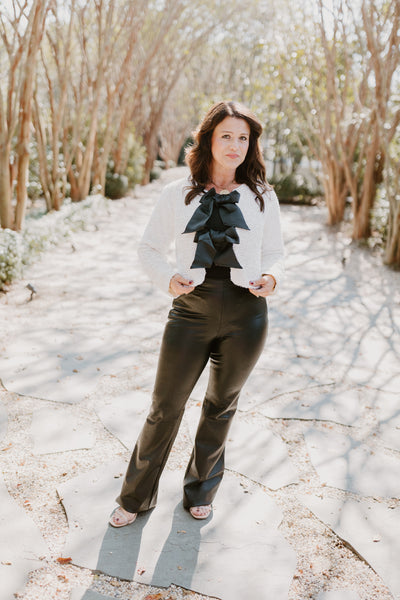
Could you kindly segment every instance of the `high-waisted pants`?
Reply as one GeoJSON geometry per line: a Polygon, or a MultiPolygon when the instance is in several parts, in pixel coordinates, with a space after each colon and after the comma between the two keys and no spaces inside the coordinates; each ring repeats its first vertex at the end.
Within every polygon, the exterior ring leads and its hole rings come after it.
{"type": "Polygon", "coordinates": [[[185,474],[183,504],[185,508],[212,503],[223,476],[225,444],[231,422],[236,410],[241,389],[252,370],[263,348],[267,333],[267,306],[265,298],[257,297],[250,293],[248,289],[236,286],[228,279],[207,279],[189,294],[180,296],[174,300],[163,335],[151,408],[132,454],[120,495],[116,501],[129,512],[140,512],[154,507],[156,503],[159,480],[180,425],[186,403],[197,381],[209,360],[210,364],[209,380],[191,457],[185,474]]]}

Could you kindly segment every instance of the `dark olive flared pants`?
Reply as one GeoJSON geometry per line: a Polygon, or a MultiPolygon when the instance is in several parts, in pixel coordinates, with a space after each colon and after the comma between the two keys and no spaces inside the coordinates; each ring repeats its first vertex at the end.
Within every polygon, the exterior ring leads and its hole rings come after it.
{"type": "Polygon", "coordinates": [[[225,444],[231,422],[236,410],[241,389],[252,370],[263,348],[267,333],[267,305],[264,298],[257,298],[246,289],[236,286],[228,279],[207,279],[190,294],[174,298],[163,336],[151,408],[133,451],[121,492],[116,501],[129,512],[138,512],[150,509],[156,505],[159,480],[179,428],[187,400],[206,365],[210,359],[210,374],[192,454],[185,474],[183,503],[185,508],[212,503],[223,475],[225,444]]]}

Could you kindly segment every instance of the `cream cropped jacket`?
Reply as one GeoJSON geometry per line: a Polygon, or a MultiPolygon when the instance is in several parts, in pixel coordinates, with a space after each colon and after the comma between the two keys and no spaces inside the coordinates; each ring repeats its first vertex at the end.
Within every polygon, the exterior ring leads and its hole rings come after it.
{"type": "MultiPolygon", "coordinates": [[[[138,253],[143,266],[153,283],[168,294],[171,277],[177,273],[194,282],[195,286],[201,284],[205,277],[205,268],[191,268],[196,250],[195,233],[183,233],[188,222],[199,205],[200,195],[194,198],[188,206],[184,201],[190,184],[187,177],[173,182],[166,186],[156,204],[139,246],[138,253]]],[[[276,280],[275,291],[279,286],[284,274],[284,250],[280,222],[279,202],[274,191],[267,191],[264,195],[265,208],[262,213],[253,193],[245,183],[236,188],[240,195],[238,205],[250,230],[237,229],[241,241],[233,246],[235,254],[242,268],[231,268],[231,279],[234,284],[248,289],[249,282],[257,279],[264,274],[271,274],[276,280]]]]}

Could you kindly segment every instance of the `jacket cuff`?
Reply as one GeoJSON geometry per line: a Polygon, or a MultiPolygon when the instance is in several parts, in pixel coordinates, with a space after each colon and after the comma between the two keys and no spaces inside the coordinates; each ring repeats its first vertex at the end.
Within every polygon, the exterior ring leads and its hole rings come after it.
{"type": "Polygon", "coordinates": [[[268,275],[272,276],[275,280],[275,286],[271,294],[271,295],[275,294],[280,287],[282,281],[284,276],[284,270],[283,265],[278,263],[279,264],[274,264],[272,267],[263,269],[262,274],[262,276],[267,275],[268,275]]]}

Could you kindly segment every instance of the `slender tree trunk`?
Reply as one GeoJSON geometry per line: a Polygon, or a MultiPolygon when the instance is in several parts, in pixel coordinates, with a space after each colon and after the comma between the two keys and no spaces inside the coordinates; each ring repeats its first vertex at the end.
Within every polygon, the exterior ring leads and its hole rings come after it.
{"type": "Polygon", "coordinates": [[[21,229],[25,215],[27,198],[28,171],[29,165],[29,145],[31,133],[33,86],[35,76],[37,61],[37,56],[43,33],[47,9],[45,1],[37,0],[36,4],[32,8],[35,12],[32,26],[32,30],[29,41],[29,46],[25,68],[25,77],[21,92],[19,121],[20,123],[17,150],[18,157],[17,170],[17,178],[15,220],[14,227],[17,231],[21,229]]]}
{"type": "Polygon", "coordinates": [[[68,173],[68,179],[70,186],[70,195],[71,199],[73,202],[77,202],[81,200],[79,184],[78,186],[78,180],[72,168],[73,167],[70,167],[68,173]]]}
{"type": "Polygon", "coordinates": [[[384,263],[391,266],[400,267],[400,203],[397,202],[395,207],[392,203],[389,218],[389,222],[387,244],[386,249],[385,247],[384,263]]]}
{"type": "Polygon", "coordinates": [[[17,179],[16,191],[17,201],[15,209],[15,215],[14,228],[16,231],[20,231],[25,217],[27,197],[28,171],[29,165],[29,156],[28,143],[21,141],[18,147],[18,156],[17,179]]]}
{"type": "Polygon", "coordinates": [[[143,140],[146,150],[146,157],[142,181],[142,185],[149,183],[150,179],[150,172],[153,167],[155,161],[157,157],[158,149],[158,140],[157,136],[159,128],[161,122],[161,118],[162,112],[160,112],[152,118],[151,117],[149,127],[144,136],[143,140]]]}
{"type": "Polygon", "coordinates": [[[47,144],[46,133],[45,127],[36,95],[34,96],[33,123],[36,135],[36,139],[39,167],[39,178],[46,203],[46,207],[49,212],[52,208],[51,191],[51,186],[48,173],[47,164],[46,148],[47,144]]]}
{"type": "Polygon", "coordinates": [[[104,138],[101,150],[99,153],[99,144],[96,144],[95,168],[93,174],[93,184],[100,187],[100,193],[104,194],[107,166],[113,140],[113,129],[112,124],[115,106],[115,96],[110,93],[107,104],[107,113],[106,124],[104,134],[104,138]]]}
{"type": "Polygon", "coordinates": [[[0,147],[0,226],[3,228],[11,228],[12,226],[11,190],[10,173],[10,150],[9,145],[3,143],[0,147]]]}
{"type": "Polygon", "coordinates": [[[353,205],[354,209],[353,216],[353,231],[352,236],[354,240],[367,239],[371,234],[371,211],[375,202],[377,183],[381,179],[384,160],[383,154],[379,155],[379,133],[377,124],[375,119],[373,138],[366,153],[366,163],[362,181],[362,186],[359,197],[353,198],[353,205]]]}
{"type": "Polygon", "coordinates": [[[77,183],[78,185],[78,200],[82,200],[88,196],[90,189],[91,171],[93,162],[95,145],[97,130],[98,117],[99,97],[92,108],[93,111],[88,139],[83,157],[82,166],[80,170],[77,183]]]}
{"type": "Polygon", "coordinates": [[[343,167],[334,160],[330,160],[325,164],[323,164],[324,175],[323,184],[326,202],[328,210],[328,225],[335,225],[343,221],[347,195],[348,195],[348,188],[346,184],[343,167]]]}
{"type": "Polygon", "coordinates": [[[128,136],[129,131],[130,117],[130,113],[127,108],[128,102],[125,98],[125,105],[122,110],[122,114],[118,130],[118,134],[115,146],[115,149],[112,153],[112,157],[114,162],[114,171],[122,175],[126,168],[127,160],[127,154],[126,149],[127,145],[126,141],[128,136]]]}

